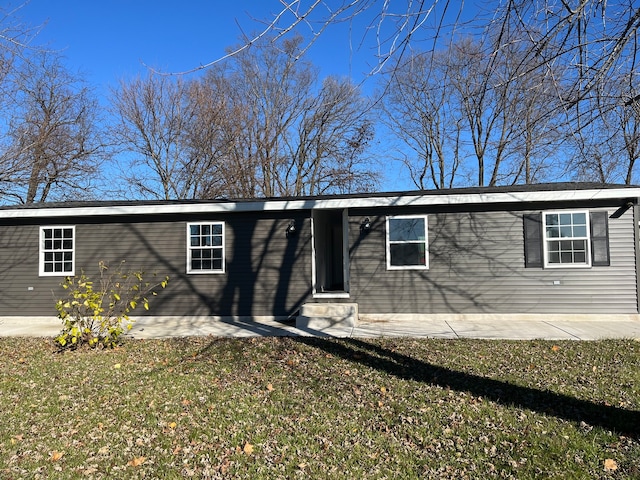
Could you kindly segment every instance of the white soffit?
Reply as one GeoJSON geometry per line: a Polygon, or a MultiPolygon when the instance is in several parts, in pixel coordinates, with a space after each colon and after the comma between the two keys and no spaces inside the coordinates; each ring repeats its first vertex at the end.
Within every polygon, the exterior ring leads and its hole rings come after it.
{"type": "Polygon", "coordinates": [[[406,194],[382,196],[288,200],[279,200],[275,199],[250,201],[227,202],[163,204],[145,204],[142,200],[139,204],[119,205],[65,207],[21,208],[0,210],[0,218],[37,218],[97,216],[146,215],[216,213],[307,210],[312,209],[333,209],[385,207],[428,206],[495,204],[533,202],[555,202],[623,199],[640,198],[640,188],[610,188],[609,189],[563,190],[517,192],[439,194],[406,194]]]}

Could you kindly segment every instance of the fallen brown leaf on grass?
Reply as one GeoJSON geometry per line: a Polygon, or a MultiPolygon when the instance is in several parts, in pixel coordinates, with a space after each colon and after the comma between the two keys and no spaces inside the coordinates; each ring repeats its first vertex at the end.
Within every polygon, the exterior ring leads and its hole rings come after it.
{"type": "Polygon", "coordinates": [[[606,459],[604,462],[604,470],[607,471],[613,471],[617,470],[618,466],[616,461],[612,459],[606,459]]]}
{"type": "Polygon", "coordinates": [[[244,453],[248,455],[250,455],[253,453],[254,449],[253,445],[247,442],[244,446],[243,449],[244,453]]]}
{"type": "Polygon", "coordinates": [[[53,462],[57,462],[58,461],[64,456],[64,452],[54,451],[52,452],[51,453],[51,459],[53,462]]]}
{"type": "Polygon", "coordinates": [[[146,460],[146,457],[142,456],[138,457],[135,457],[127,463],[129,464],[127,465],[134,467],[138,467],[142,465],[146,460]]]}

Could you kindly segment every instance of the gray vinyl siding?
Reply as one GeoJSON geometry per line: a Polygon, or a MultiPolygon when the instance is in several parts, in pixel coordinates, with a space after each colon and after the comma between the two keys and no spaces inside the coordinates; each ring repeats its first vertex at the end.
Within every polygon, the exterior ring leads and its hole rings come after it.
{"type": "Polygon", "coordinates": [[[52,291],[58,288],[60,281],[58,277],[39,277],[39,225],[0,225],[0,315],[5,316],[38,315],[55,315],[52,291]]]}
{"type": "MultiPolygon", "coordinates": [[[[243,316],[259,315],[285,317],[295,314],[310,293],[310,222],[301,217],[296,219],[300,234],[290,238],[286,237],[285,230],[291,216],[283,213],[275,213],[262,219],[250,214],[236,214],[163,220],[154,218],[147,221],[117,221],[81,219],[59,221],[55,223],[76,226],[75,270],[77,275],[84,271],[95,279],[98,275],[98,261],[106,261],[112,268],[124,260],[127,270],[144,270],[147,279],[170,277],[168,288],[151,299],[150,315],[188,315],[243,316]],[[187,222],[225,221],[226,273],[204,274],[186,274],[186,228],[187,222]]],[[[0,226],[0,260],[4,270],[1,281],[0,316],[41,315],[55,315],[53,299],[63,291],[60,284],[64,277],[38,277],[39,225],[16,226],[0,226]]],[[[43,225],[56,224],[43,221],[43,225]]]]}
{"type": "MultiPolygon", "coordinates": [[[[547,209],[505,211],[494,205],[489,211],[477,206],[474,211],[404,208],[353,209],[349,211],[350,302],[356,302],[363,313],[637,313],[633,212],[631,208],[619,218],[609,218],[610,266],[586,268],[525,268],[524,253],[523,215],[547,209]],[[429,270],[386,270],[385,218],[387,214],[397,215],[418,214],[428,216],[429,270]],[[362,233],[359,226],[366,216],[372,220],[372,229],[362,233]]],[[[60,295],[62,277],[39,277],[39,225],[75,225],[75,270],[78,275],[83,270],[95,278],[100,260],[114,266],[124,259],[128,268],[144,270],[149,275],[170,276],[169,287],[152,299],[150,315],[293,316],[304,302],[313,301],[311,290],[311,211],[261,211],[257,212],[181,216],[66,218],[0,222],[0,316],[55,315],[54,298],[60,295]],[[225,221],[226,273],[186,274],[186,223],[225,221]],[[291,218],[296,220],[297,235],[286,237],[286,228],[291,218]]],[[[614,207],[600,210],[613,214],[614,207]]],[[[547,210],[562,210],[556,204],[547,210]]]]}
{"type": "MultiPolygon", "coordinates": [[[[629,313],[637,313],[636,284],[633,215],[631,209],[616,219],[609,219],[611,265],[607,267],[577,268],[524,268],[523,212],[490,211],[428,214],[429,271],[386,270],[385,255],[385,216],[366,212],[374,222],[372,230],[364,237],[356,228],[360,216],[352,217],[351,234],[351,297],[362,313],[629,313]]],[[[423,213],[415,211],[392,214],[423,213]]]]}

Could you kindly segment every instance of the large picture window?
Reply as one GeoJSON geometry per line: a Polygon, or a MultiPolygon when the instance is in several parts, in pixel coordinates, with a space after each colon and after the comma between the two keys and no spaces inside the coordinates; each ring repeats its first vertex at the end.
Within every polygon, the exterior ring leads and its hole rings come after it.
{"type": "Polygon", "coordinates": [[[545,261],[545,266],[549,267],[560,266],[591,266],[589,231],[589,215],[587,211],[572,211],[570,212],[544,212],[543,221],[545,261]]]}
{"type": "Polygon", "coordinates": [[[187,226],[187,243],[188,247],[187,260],[187,273],[224,273],[225,269],[224,222],[208,222],[206,223],[189,223],[187,226]]]}
{"type": "Polygon", "coordinates": [[[41,276],[61,276],[74,275],[75,226],[45,226],[40,228],[40,253],[39,257],[40,273],[41,276]]]}
{"type": "Polygon", "coordinates": [[[428,269],[427,216],[391,216],[387,218],[387,269],[428,269]]]}

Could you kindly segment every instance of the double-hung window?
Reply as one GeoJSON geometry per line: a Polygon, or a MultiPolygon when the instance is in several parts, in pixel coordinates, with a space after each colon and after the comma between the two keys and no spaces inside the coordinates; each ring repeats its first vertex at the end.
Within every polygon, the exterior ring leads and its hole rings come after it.
{"type": "Polygon", "coordinates": [[[591,261],[589,235],[589,216],[588,211],[572,211],[570,212],[545,212],[543,216],[544,245],[545,257],[545,266],[549,267],[560,266],[591,266],[591,261]]]}
{"type": "Polygon", "coordinates": [[[187,273],[224,273],[225,269],[224,222],[204,222],[202,223],[189,223],[187,226],[187,273]]]}
{"type": "Polygon", "coordinates": [[[610,266],[608,215],[606,211],[570,210],[562,211],[547,211],[524,214],[525,268],[560,268],[610,266]]]}
{"type": "Polygon", "coordinates": [[[389,216],[386,221],[387,249],[387,269],[428,269],[427,216],[389,216]]]}
{"type": "Polygon", "coordinates": [[[75,226],[42,226],[40,231],[39,272],[41,276],[61,276],[74,275],[75,265],[75,226]]]}

